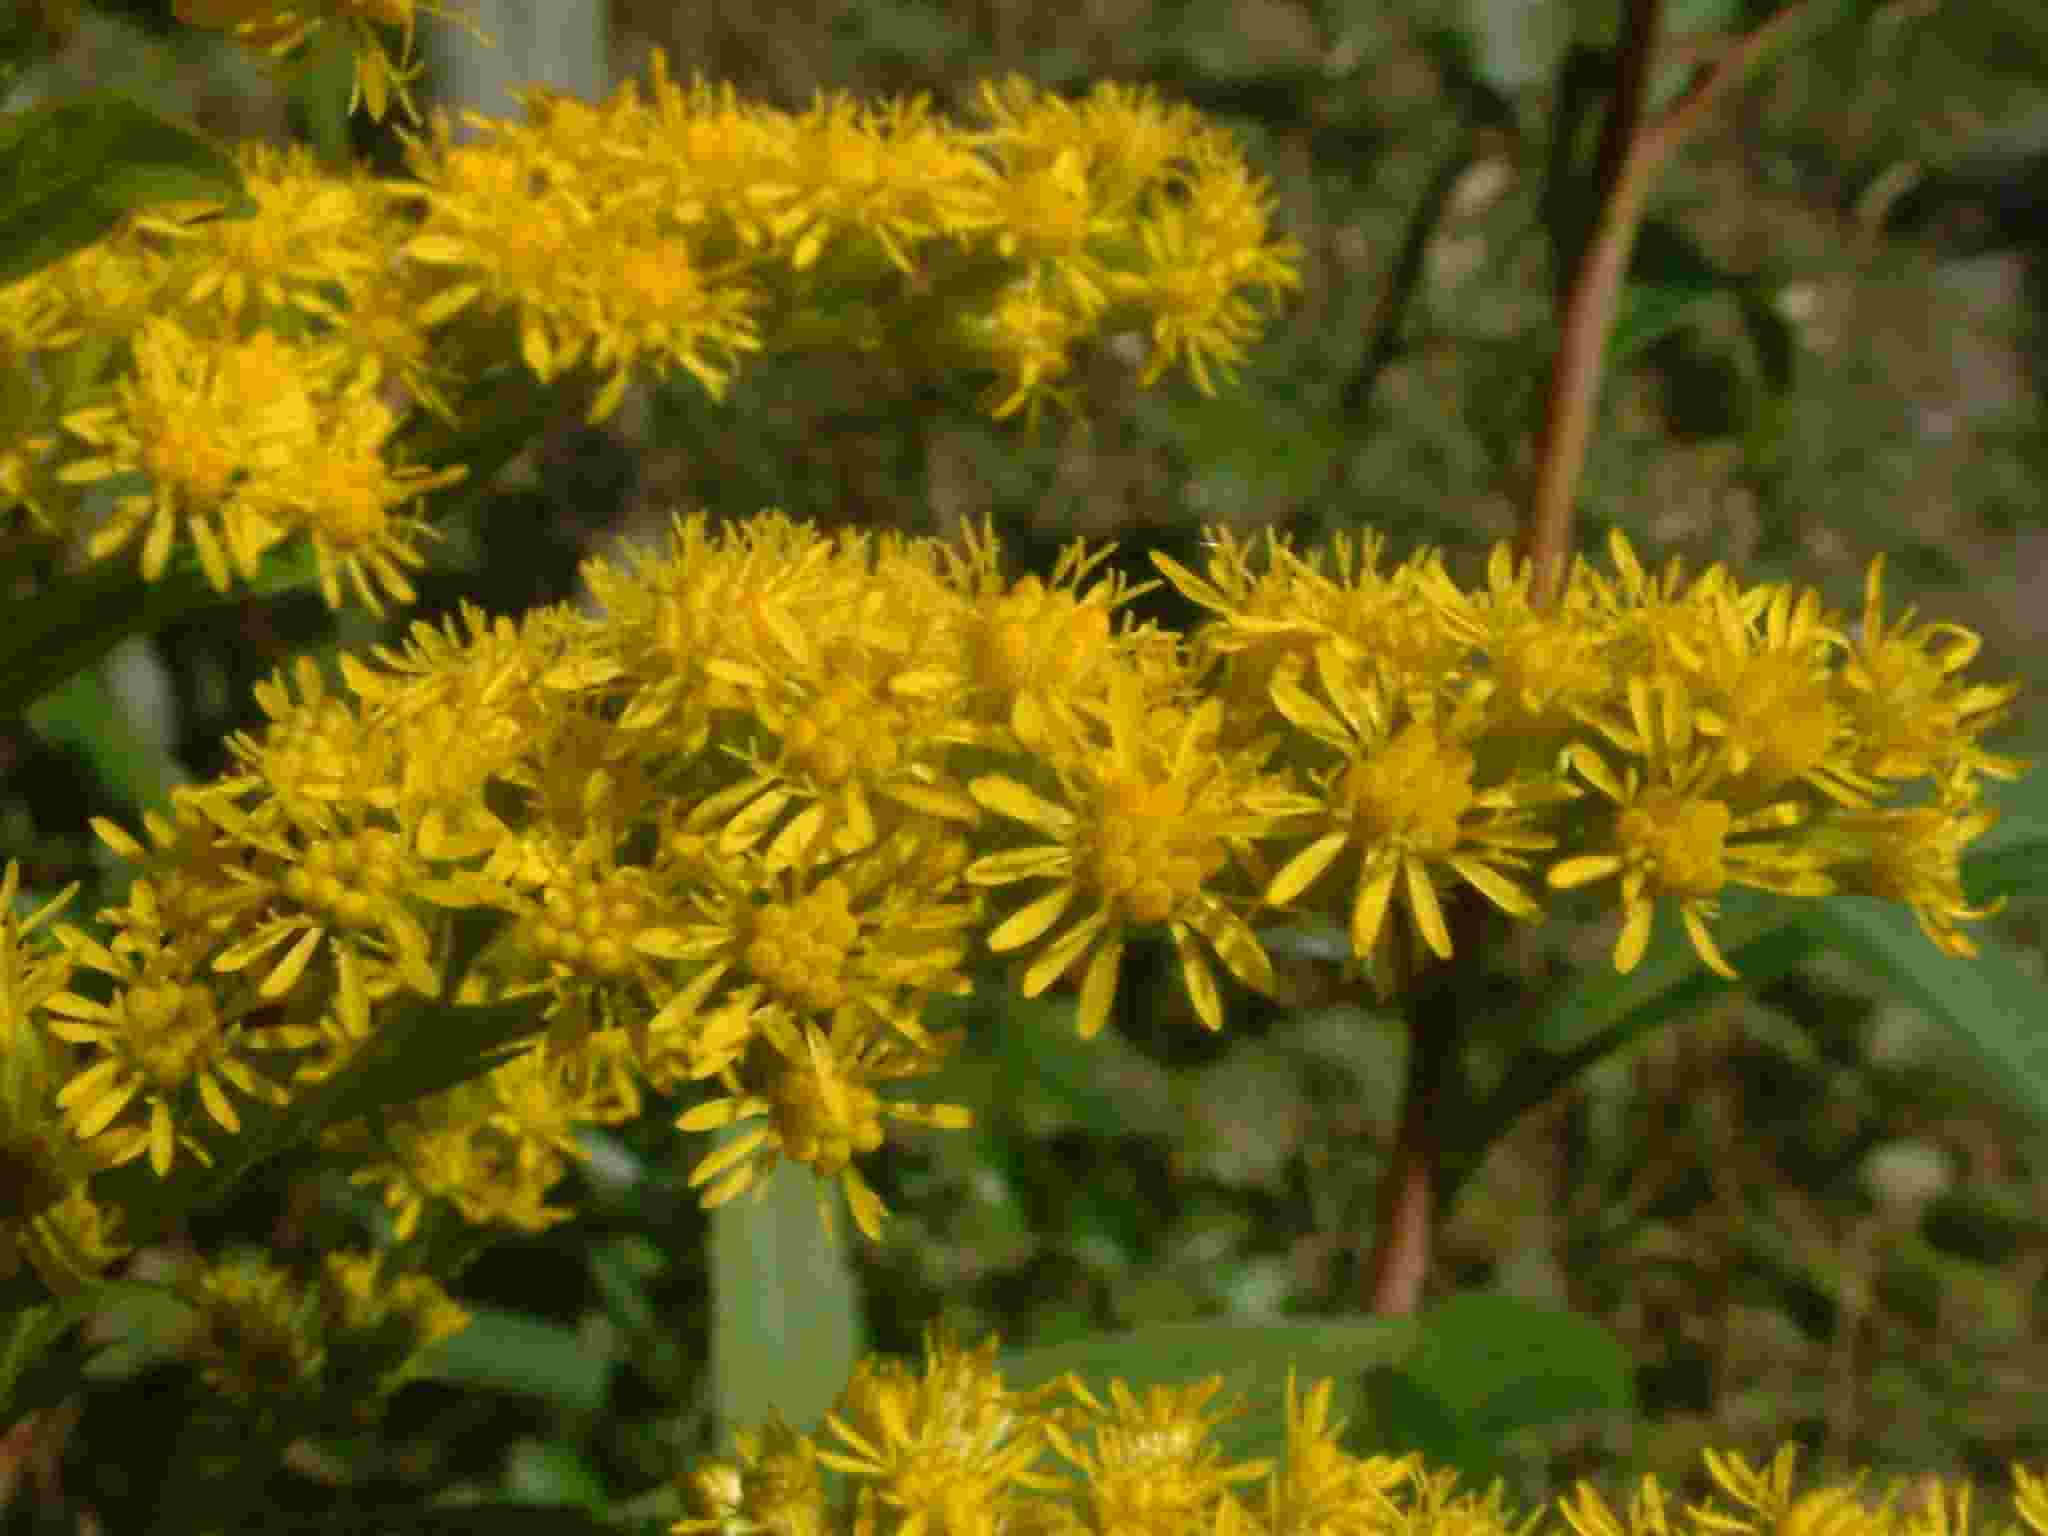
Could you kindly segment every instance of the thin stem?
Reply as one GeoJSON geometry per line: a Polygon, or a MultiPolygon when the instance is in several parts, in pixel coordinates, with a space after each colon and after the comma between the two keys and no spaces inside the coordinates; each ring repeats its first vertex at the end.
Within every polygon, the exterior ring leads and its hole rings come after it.
{"type": "MultiPolygon", "coordinates": [[[[1626,281],[1629,259],[1658,174],[1726,92],[1803,18],[1811,0],[1797,0],[1754,32],[1701,52],[1690,83],[1672,104],[1655,113],[1649,109],[1665,0],[1626,0],[1615,60],[1615,84],[1594,173],[1594,221],[1566,288],[1559,343],[1537,444],[1536,478],[1520,524],[1520,553],[1532,563],[1532,597],[1540,604],[1557,600],[1571,550],[1573,512],[1602,382],[1604,357],[1626,281]]],[[[1460,1017],[1455,980],[1441,964],[1432,966],[1421,990],[1406,986],[1409,1047],[1402,1116],[1381,1190],[1373,1251],[1365,1269],[1364,1302],[1380,1315],[1410,1315],[1419,1306],[1430,1262],[1443,1181],[1436,1125],[1455,1062],[1460,1017]]],[[[1451,921],[1455,947],[1469,957],[1483,932],[1484,913],[1467,902],[1451,921]]]]}
{"type": "Polygon", "coordinates": [[[1680,98],[1653,116],[1648,108],[1665,0],[1627,0],[1617,49],[1615,96],[1603,130],[1596,176],[1597,215],[1567,290],[1559,342],[1537,445],[1535,482],[1520,525],[1520,552],[1533,566],[1532,595],[1538,603],[1553,601],[1559,593],[1572,545],[1573,513],[1601,387],[1604,357],[1624,288],[1631,251],[1658,174],[1727,92],[1804,18],[1811,0],[1796,0],[1762,26],[1704,57],[1680,98]]]}

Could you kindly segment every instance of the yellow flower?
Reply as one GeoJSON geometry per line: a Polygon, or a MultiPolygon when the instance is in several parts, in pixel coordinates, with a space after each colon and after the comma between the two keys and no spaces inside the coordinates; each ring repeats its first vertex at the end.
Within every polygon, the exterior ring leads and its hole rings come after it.
{"type": "Polygon", "coordinates": [[[1980,907],[1970,905],[1963,888],[1960,866],[1962,854],[1996,819],[1995,812],[1968,799],[1955,799],[1948,803],[1920,807],[1845,811],[1832,818],[1824,832],[1831,844],[1839,834],[1841,863],[1833,868],[1844,889],[1911,906],[1924,934],[1947,955],[1966,958],[1977,954],[1977,944],[1955,926],[1958,922],[1982,920],[2002,909],[2002,899],[1980,907]]]}
{"type": "Polygon", "coordinates": [[[1668,676],[1657,686],[1638,676],[1629,683],[1634,758],[1619,776],[1597,749],[1582,741],[1569,748],[1571,767],[1615,804],[1610,851],[1564,858],[1550,868],[1547,879],[1553,887],[1570,888],[1618,875],[1624,922],[1613,957],[1617,972],[1632,972],[1646,950],[1658,901],[1673,901],[1699,958],[1718,974],[1733,979],[1734,973],[1714,942],[1708,924],[1718,911],[1716,895],[1731,882],[1791,895],[1818,897],[1834,889],[1816,852],[1786,847],[1768,837],[1804,822],[1807,812],[1796,802],[1781,801],[1739,813],[1724,775],[1722,753],[1696,737],[1692,705],[1682,684],[1668,676]]]}
{"type": "Polygon", "coordinates": [[[1390,1494],[1420,1472],[1417,1458],[1376,1455],[1362,1460],[1349,1454],[1340,1443],[1345,1423],[1329,1419],[1333,1384],[1326,1380],[1301,1394],[1290,1367],[1286,1398],[1286,1451],[1270,1485],[1267,1527],[1272,1536],[1381,1536],[1399,1524],[1400,1512],[1390,1494]]]}
{"type": "Polygon", "coordinates": [[[1013,778],[991,774],[974,779],[969,788],[979,805],[1047,836],[1051,842],[988,855],[967,869],[972,884],[995,887],[1028,880],[1053,880],[1055,885],[1006,918],[987,937],[998,954],[1033,944],[1055,929],[1078,902],[1090,910],[1048,942],[1024,972],[1021,990],[1032,998],[1085,961],[1078,1024],[1084,1038],[1098,1033],[1110,1015],[1127,928],[1164,923],[1173,937],[1191,1000],[1206,1027],[1221,1028],[1223,1010],[1214,978],[1196,940],[1204,940],[1239,980],[1266,991],[1274,985],[1269,960],[1248,925],[1211,887],[1232,859],[1294,805],[1237,761],[1216,751],[1220,706],[1214,702],[1192,710],[1148,706],[1136,678],[1125,677],[1099,712],[1107,740],[1080,739],[1054,753],[1063,804],[1049,801],[1013,778]]]}
{"type": "MultiPolygon", "coordinates": [[[[752,1120],[764,1120],[700,1161],[690,1176],[691,1187],[708,1186],[703,1203],[713,1207],[746,1192],[784,1157],[809,1165],[821,1180],[838,1179],[859,1230],[872,1239],[879,1239],[884,1206],[851,1162],[883,1145],[885,1118],[956,1130],[970,1124],[969,1111],[953,1105],[922,1105],[882,1099],[877,1085],[897,1079],[931,1074],[955,1041],[926,1035],[922,1043],[879,1036],[844,1012],[836,1016],[829,1034],[815,1024],[799,1022],[772,1003],[753,1011],[751,1048],[721,1073],[727,1093],[685,1113],[676,1123],[685,1131],[706,1131],[752,1120]]],[[[821,1191],[820,1214],[830,1219],[821,1191]]]]}
{"type": "Polygon", "coordinates": [[[193,541],[206,575],[217,591],[227,590],[233,573],[253,580],[260,557],[288,533],[266,493],[274,472],[317,459],[322,451],[315,400],[327,362],[266,330],[241,343],[195,334],[174,318],[158,317],[145,323],[135,342],[135,372],[117,382],[118,405],[77,411],[65,419],[66,430],[100,452],[70,461],[58,473],[66,483],[92,483],[137,470],[149,477],[149,493],[121,496],[109,521],[87,544],[92,559],[105,559],[143,534],[142,573],[151,581],[162,576],[180,527],[193,541]]]}
{"type": "Polygon", "coordinates": [[[75,963],[114,980],[113,995],[104,1002],[67,990],[47,999],[53,1035],[90,1049],[97,1060],[74,1076],[56,1096],[76,1136],[85,1141],[103,1140],[103,1157],[113,1164],[145,1155],[159,1177],[169,1174],[178,1146],[210,1162],[204,1143],[180,1126],[195,1094],[206,1119],[230,1134],[240,1131],[241,1120],[227,1089],[269,1104],[282,1104],[288,1095],[242,1058],[259,1038],[245,1034],[240,1019],[263,1004],[247,994],[223,998],[223,986],[206,971],[210,935],[169,926],[153,881],[137,879],[127,908],[102,914],[116,921],[117,933],[110,947],[67,925],[56,932],[75,963]]]}
{"type": "Polygon", "coordinates": [[[846,1450],[821,1452],[821,1464],[863,1480],[862,1497],[878,1499],[900,1521],[891,1528],[900,1536],[996,1536],[1014,1525],[1016,1490],[1047,1490],[1061,1486],[1061,1480],[1030,1470],[1045,1446],[1033,1395],[1008,1391],[994,1365],[995,1341],[964,1351],[941,1331],[928,1336],[922,1375],[897,1362],[871,1358],[860,1362],[826,1422],[846,1450]]]}
{"type": "Polygon", "coordinates": [[[1884,614],[1882,556],[1873,560],[1866,577],[1866,611],[1839,678],[1843,705],[1854,724],[1858,766],[1875,779],[1903,780],[1927,776],[1943,778],[1956,766],[2002,778],[2015,776],[2020,764],[1981,752],[1975,739],[2000,721],[2019,684],[1994,685],[1966,683],[1958,675],[1982,648],[1979,636],[1961,626],[1943,623],[1915,624],[1915,611],[1909,607],[1888,625],[1884,614]]]}
{"type": "Polygon", "coordinates": [[[1552,837],[1531,827],[1531,809],[1566,796],[1562,787],[1547,779],[1474,785],[1479,761],[1464,739],[1477,725],[1485,694],[1470,694],[1466,708],[1442,722],[1419,718],[1392,729],[1391,712],[1375,687],[1349,675],[1332,647],[1317,652],[1317,671],[1328,706],[1289,674],[1273,682],[1271,697],[1279,712],[1308,739],[1341,755],[1341,767],[1319,776],[1312,842],[1274,875],[1265,899],[1280,907],[1293,903],[1342,857],[1356,856],[1358,872],[1346,913],[1353,955],[1364,966],[1380,946],[1388,914],[1398,906],[1436,956],[1449,958],[1453,944],[1436,884],[1443,872],[1453,873],[1511,916],[1534,917],[1538,905],[1503,871],[1524,866],[1526,852],[1551,846],[1552,837]]]}
{"type": "Polygon", "coordinates": [[[693,1514],[670,1527],[675,1536],[821,1536],[833,1529],[819,1472],[819,1454],[815,1443],[774,1416],[756,1429],[734,1431],[736,1460],[704,1462],[685,1479],[685,1497],[693,1514]]]}
{"type": "Polygon", "coordinates": [[[1211,1431],[1238,1411],[1232,1406],[1211,1413],[1208,1404],[1222,1389],[1222,1378],[1213,1377],[1183,1388],[1151,1387],[1141,1401],[1120,1379],[1111,1383],[1111,1403],[1106,1407],[1076,1380],[1072,1389],[1091,1416],[1092,1447],[1059,1422],[1048,1422],[1045,1431],[1058,1453],[1080,1470],[1092,1530],[1124,1536],[1180,1536],[1205,1529],[1233,1499],[1232,1486],[1266,1477],[1272,1465],[1264,1460],[1230,1465],[1209,1438],[1211,1431]]]}

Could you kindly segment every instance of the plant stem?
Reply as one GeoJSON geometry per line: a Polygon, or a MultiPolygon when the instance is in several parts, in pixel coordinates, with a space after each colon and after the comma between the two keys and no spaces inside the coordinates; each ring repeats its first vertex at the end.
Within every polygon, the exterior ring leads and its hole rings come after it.
{"type": "Polygon", "coordinates": [[[1672,104],[1653,114],[1648,109],[1665,0],[1626,0],[1616,55],[1614,98],[1603,128],[1596,175],[1594,224],[1568,285],[1557,350],[1537,444],[1535,484],[1520,523],[1520,553],[1533,564],[1532,595],[1540,604],[1556,600],[1572,546],[1572,518],[1602,381],[1604,356],[1622,295],[1633,245],[1658,175],[1722,97],[1803,19],[1811,0],[1796,0],[1758,28],[1702,56],[1689,85],[1672,104]]]}
{"type": "MultiPolygon", "coordinates": [[[[1613,96],[1604,125],[1594,177],[1594,219],[1564,293],[1559,341],[1536,449],[1536,475],[1518,530],[1521,555],[1532,563],[1532,599],[1541,605],[1557,601],[1571,552],[1575,501],[1599,400],[1605,354],[1625,285],[1630,255],[1658,175],[1723,95],[1803,18],[1811,0],[1796,0],[1753,32],[1702,50],[1691,80],[1675,101],[1653,114],[1650,107],[1665,0],[1625,0],[1615,59],[1613,96]]],[[[1373,1250],[1365,1269],[1364,1304],[1377,1315],[1409,1315],[1419,1307],[1430,1264],[1440,1185],[1436,1124],[1449,1075],[1455,1066],[1460,1015],[1457,986],[1445,984],[1440,963],[1422,988],[1404,987],[1409,1046],[1402,1116],[1381,1190],[1373,1250]]],[[[1484,903],[1462,902],[1450,918],[1455,947],[1469,957],[1484,932],[1484,903]]]]}

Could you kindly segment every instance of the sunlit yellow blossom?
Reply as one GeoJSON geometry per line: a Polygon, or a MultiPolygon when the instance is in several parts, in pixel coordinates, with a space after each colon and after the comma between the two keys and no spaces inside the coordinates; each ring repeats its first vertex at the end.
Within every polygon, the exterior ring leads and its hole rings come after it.
{"type": "Polygon", "coordinates": [[[52,1291],[63,1296],[92,1281],[120,1250],[108,1240],[110,1227],[84,1189],[96,1160],[68,1133],[55,1098],[71,1065],[70,1052],[48,1034],[44,1007],[66,989],[72,968],[68,952],[46,942],[43,926],[68,903],[76,888],[66,890],[23,915],[16,902],[21,893],[19,865],[10,860],[0,878],[0,1279],[11,1279],[25,1259],[52,1291]]]}
{"type": "Polygon", "coordinates": [[[1141,1399],[1121,1381],[1112,1382],[1107,1407],[1077,1382],[1073,1390],[1090,1413],[1088,1445],[1081,1434],[1057,1422],[1047,1423],[1045,1432],[1058,1453],[1077,1468],[1092,1531],[1136,1536],[1177,1536],[1206,1529],[1222,1504],[1233,1501],[1232,1486],[1267,1477],[1272,1464],[1262,1461],[1230,1464],[1210,1438],[1211,1431],[1238,1411],[1231,1405],[1211,1412],[1208,1404],[1223,1390],[1220,1376],[1182,1388],[1151,1387],[1141,1399]]]}
{"type": "Polygon", "coordinates": [[[322,312],[321,289],[331,283],[347,284],[380,262],[386,197],[365,175],[334,173],[304,145],[281,149],[257,140],[236,146],[237,167],[253,211],[226,218],[216,206],[179,204],[140,215],[136,227],[165,241],[173,279],[181,284],[184,303],[218,308],[230,321],[239,322],[249,310],[322,312]]]}
{"type": "Polygon", "coordinates": [[[1976,738],[2000,721],[2020,685],[1968,683],[1957,676],[1982,648],[1979,636],[1961,626],[1939,622],[1918,624],[1912,607],[1887,624],[1883,596],[1883,559],[1874,559],[1867,575],[1865,612],[1839,677],[1843,706],[1855,723],[1856,765],[1875,779],[1902,780],[1925,776],[1945,777],[1953,764],[1998,777],[2011,777],[2018,769],[2017,763],[1981,752],[1976,738]]]}
{"type": "Polygon", "coordinates": [[[167,932],[153,883],[143,878],[131,888],[129,907],[113,915],[119,924],[111,947],[68,925],[57,934],[79,968],[98,972],[115,982],[111,997],[103,1002],[69,989],[47,1000],[53,1035],[89,1049],[94,1059],[56,1097],[76,1136],[99,1145],[108,1163],[125,1162],[145,1155],[159,1177],[168,1174],[180,1146],[206,1162],[210,1158],[203,1142],[180,1124],[197,1110],[223,1132],[240,1131],[241,1118],[227,1090],[270,1104],[284,1103],[286,1092],[242,1058],[254,1041],[244,1037],[240,1015],[257,1010],[259,999],[245,995],[229,1000],[206,964],[209,941],[205,933],[167,932]]]}
{"type": "Polygon", "coordinates": [[[162,575],[181,529],[193,542],[214,588],[225,591],[233,574],[252,580],[262,555],[287,535],[268,493],[273,475],[317,460],[321,452],[316,398],[327,363],[265,330],[238,344],[196,334],[167,316],[147,322],[135,341],[135,372],[117,382],[118,405],[78,411],[65,420],[66,429],[98,452],[66,463],[58,477],[69,483],[93,483],[138,469],[149,477],[150,491],[121,497],[107,526],[95,533],[87,546],[94,559],[105,558],[143,535],[142,572],[151,581],[162,575]]]}
{"type": "Polygon", "coordinates": [[[1847,811],[1831,819],[1826,835],[1843,837],[1841,861],[1830,868],[1844,889],[1909,906],[1926,936],[1946,954],[1967,958],[1977,954],[1977,944],[1955,925],[1992,916],[2003,906],[2002,900],[1974,907],[1966,897],[1961,876],[1961,858],[1968,845],[1990,828],[1996,818],[1992,810],[1967,800],[1956,803],[1904,808],[1847,811]]]}
{"type": "Polygon", "coordinates": [[[989,947],[1000,953],[1032,945],[1053,931],[1078,903],[1083,914],[1047,942],[1023,973],[1022,990],[1033,997],[1084,962],[1078,1026],[1084,1037],[1097,1034],[1109,1017],[1128,928],[1165,923],[1174,940],[1190,997],[1207,1028],[1222,1027],[1221,997],[1197,939],[1204,941],[1242,982],[1266,990],[1273,986],[1270,962],[1245,920],[1211,887],[1239,851],[1295,804],[1239,761],[1217,753],[1215,739],[1221,709],[1213,704],[1191,711],[1149,707],[1135,682],[1128,679],[1100,711],[1106,740],[1077,743],[1054,756],[1061,797],[1056,803],[1006,775],[988,775],[975,779],[970,790],[980,805],[1052,839],[1047,843],[986,855],[966,872],[970,883],[995,887],[1028,880],[1056,881],[988,933],[989,947]]]}
{"type": "Polygon", "coordinates": [[[929,1338],[921,1375],[894,1361],[860,1361],[827,1422],[844,1449],[821,1452],[821,1464],[853,1476],[897,1518],[897,1536],[993,1536],[1012,1528],[1018,1493],[1059,1488],[1062,1480],[1031,1470],[1046,1445],[1032,1395],[1007,1391],[994,1364],[994,1340],[970,1351],[958,1348],[942,1333],[929,1338]]]}
{"type": "Polygon", "coordinates": [[[755,1011],[753,1046],[738,1063],[721,1074],[727,1093],[685,1113],[677,1123],[684,1131],[705,1131],[761,1119],[700,1161],[689,1178],[692,1187],[707,1186],[704,1204],[715,1206],[746,1192],[784,1157],[809,1165],[821,1180],[838,1179],[858,1227],[871,1238],[879,1237],[884,1208],[851,1161],[882,1146],[884,1118],[953,1129],[970,1124],[968,1111],[953,1105],[923,1105],[882,1098],[877,1087],[892,1080],[930,1074],[956,1040],[927,1035],[922,1043],[876,1035],[842,1012],[829,1033],[814,1024],[800,1025],[772,1004],[755,1011]]]}
{"type": "Polygon", "coordinates": [[[1063,549],[1048,582],[1029,574],[1006,586],[994,565],[992,543],[985,534],[962,575],[979,589],[968,640],[974,679],[1009,742],[1029,750],[1043,750],[1059,734],[1077,730],[1077,706],[1100,692],[1100,683],[1118,663],[1121,654],[1114,638],[1116,610],[1136,593],[1113,576],[1087,581],[1110,552],[1076,544],[1063,549]]]}
{"type": "Polygon", "coordinates": [[[1834,889],[1814,852],[1788,847],[1776,836],[1807,819],[1797,802],[1779,801],[1743,811],[1729,800],[1719,752],[1696,737],[1691,704],[1675,678],[1657,688],[1638,677],[1630,682],[1629,700],[1636,757],[1618,776],[1597,748],[1582,741],[1569,749],[1572,767],[1616,806],[1608,852],[1567,857],[1549,868],[1549,884],[1566,889],[1619,875],[1623,924],[1613,958],[1618,972],[1631,972],[1643,957],[1659,900],[1672,901],[1701,960],[1723,977],[1735,974],[1713,940],[1708,922],[1718,913],[1716,896],[1730,882],[1792,895],[1818,897],[1834,889]]]}
{"type": "Polygon", "coordinates": [[[1269,1490],[1267,1527],[1272,1536],[1379,1536],[1398,1525],[1399,1511],[1392,1495],[1418,1471],[1417,1458],[1377,1456],[1361,1459],[1350,1454],[1339,1444],[1345,1423],[1331,1420],[1332,1383],[1323,1380],[1303,1394],[1290,1368],[1287,1385],[1285,1455],[1273,1474],[1269,1490]]]}
{"type": "Polygon", "coordinates": [[[1346,904],[1353,956],[1363,965],[1377,952],[1390,910],[1403,911],[1428,947],[1441,958],[1451,955],[1452,941],[1437,888],[1437,879],[1454,874],[1514,917],[1532,917],[1539,909],[1526,891],[1504,872],[1527,865],[1526,853],[1551,846],[1552,838],[1532,825],[1531,810],[1567,796],[1553,778],[1475,784],[1477,759],[1468,742],[1479,721],[1484,694],[1470,696],[1468,707],[1444,721],[1412,720],[1392,729],[1390,712],[1377,689],[1350,676],[1328,648],[1317,654],[1321,699],[1286,674],[1272,684],[1273,705],[1299,730],[1339,756],[1341,765],[1318,776],[1320,805],[1304,827],[1315,839],[1274,876],[1265,895],[1274,905],[1290,905],[1341,859],[1358,859],[1353,895],[1346,904]]]}

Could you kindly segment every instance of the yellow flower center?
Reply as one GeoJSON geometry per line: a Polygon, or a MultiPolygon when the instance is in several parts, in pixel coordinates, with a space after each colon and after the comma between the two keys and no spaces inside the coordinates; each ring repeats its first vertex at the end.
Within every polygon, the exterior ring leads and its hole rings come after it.
{"type": "Polygon", "coordinates": [[[1721,801],[1686,798],[1666,788],[1647,791],[1620,813],[1617,837],[1631,863],[1647,864],[1664,888],[1679,895],[1704,896],[1719,891],[1726,882],[1725,843],[1733,818],[1729,807],[1721,801]]]}
{"type": "Polygon", "coordinates": [[[844,976],[848,958],[860,937],[859,923],[850,910],[850,893],[844,881],[831,877],[799,901],[762,907],[754,916],[753,931],[742,953],[747,970],[777,995],[800,1010],[827,1014],[847,1002],[848,990],[844,976]]]}
{"type": "Polygon", "coordinates": [[[818,1176],[828,1178],[848,1167],[854,1157],[877,1150],[884,1140],[879,1096],[865,1084],[839,1079],[828,1095],[826,1084],[808,1067],[792,1064],[771,1095],[775,1103],[774,1120],[786,1155],[811,1167],[818,1176]]]}
{"type": "Polygon", "coordinates": [[[1097,844],[1096,876],[1108,901],[1121,905],[1133,923],[1165,922],[1201,889],[1202,883],[1225,862],[1220,844],[1190,819],[1190,800],[1184,785],[1125,779],[1104,786],[1097,844]]]}
{"type": "Polygon", "coordinates": [[[791,722],[784,734],[785,753],[819,785],[839,785],[859,775],[872,779],[886,776],[898,764],[901,723],[900,713],[871,699],[864,689],[850,683],[837,683],[811,701],[808,709],[791,722]]]}
{"type": "Polygon", "coordinates": [[[1396,843],[1421,853],[1446,854],[1458,845],[1461,819],[1473,802],[1472,775],[1475,761],[1469,751],[1439,739],[1432,725],[1418,720],[1407,725],[1380,752],[1354,762],[1345,775],[1343,789],[1352,807],[1357,834],[1366,843],[1396,843]]]}

